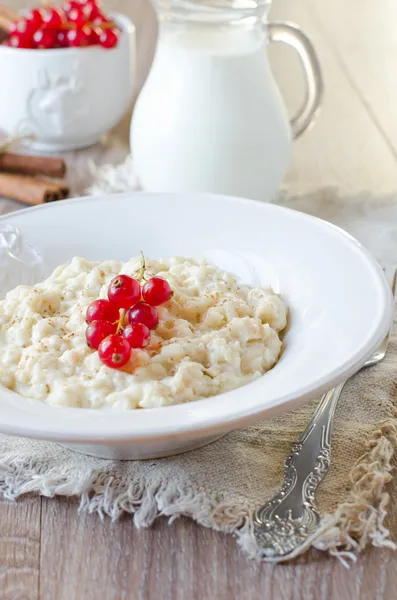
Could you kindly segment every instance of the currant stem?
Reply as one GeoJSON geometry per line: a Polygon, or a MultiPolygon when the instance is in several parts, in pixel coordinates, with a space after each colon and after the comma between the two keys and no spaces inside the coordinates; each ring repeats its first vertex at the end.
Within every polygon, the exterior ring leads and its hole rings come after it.
{"type": "MultiPolygon", "coordinates": [[[[117,26],[114,22],[110,21],[106,21],[108,22],[99,23],[96,25],[94,26],[103,30],[109,29],[113,29],[117,28],[117,26]]],[[[88,22],[87,25],[91,27],[95,25],[94,24],[94,22],[88,22]]]]}
{"type": "Polygon", "coordinates": [[[116,333],[116,335],[119,334],[120,330],[122,330],[124,326],[126,311],[127,310],[123,309],[121,311],[120,317],[118,321],[116,333]]]}
{"type": "Polygon", "coordinates": [[[146,260],[144,254],[141,249],[140,253],[141,255],[141,265],[139,271],[138,270],[137,280],[140,282],[145,279],[144,278],[146,267],[146,260]]]}
{"type": "Polygon", "coordinates": [[[66,21],[62,23],[61,23],[59,27],[59,29],[69,30],[72,29],[77,29],[77,24],[70,21],[66,21]]]}
{"type": "MultiPolygon", "coordinates": [[[[90,28],[96,27],[95,28],[103,30],[112,29],[117,27],[115,23],[111,22],[98,23],[96,26],[93,21],[87,21],[89,22],[83,24],[90,28]]],[[[67,30],[72,29],[76,29],[78,28],[78,24],[72,21],[64,21],[59,25],[59,29],[63,29],[67,30]]]]}

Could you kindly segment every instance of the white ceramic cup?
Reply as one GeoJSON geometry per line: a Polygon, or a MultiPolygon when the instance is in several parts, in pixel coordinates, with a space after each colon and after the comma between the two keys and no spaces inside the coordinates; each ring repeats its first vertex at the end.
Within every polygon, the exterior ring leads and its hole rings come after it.
{"type": "Polygon", "coordinates": [[[105,133],[117,124],[127,111],[132,101],[135,66],[135,27],[125,15],[115,14],[113,17],[121,29],[120,40],[114,49],[104,49],[99,46],[76,48],[33,50],[0,46],[0,130],[7,135],[34,134],[32,146],[41,151],[62,151],[85,147],[94,143],[105,133]]]}

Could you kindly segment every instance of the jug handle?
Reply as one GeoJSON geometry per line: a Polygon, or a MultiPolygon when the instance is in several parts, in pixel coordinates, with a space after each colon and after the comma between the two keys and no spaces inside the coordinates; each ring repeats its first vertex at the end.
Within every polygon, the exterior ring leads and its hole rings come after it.
{"type": "Polygon", "coordinates": [[[316,116],[322,102],[324,90],[323,78],[319,62],[316,53],[312,44],[306,35],[295,25],[288,23],[268,23],[268,30],[269,40],[272,42],[283,42],[293,47],[297,52],[304,70],[306,82],[305,93],[305,98],[302,106],[291,120],[291,124],[292,134],[295,139],[301,136],[313,122],[316,116]]]}

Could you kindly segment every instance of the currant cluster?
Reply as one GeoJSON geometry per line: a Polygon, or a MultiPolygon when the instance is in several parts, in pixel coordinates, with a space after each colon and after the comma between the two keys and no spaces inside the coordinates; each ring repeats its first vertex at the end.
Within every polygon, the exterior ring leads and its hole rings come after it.
{"type": "Polygon", "coordinates": [[[39,49],[47,49],[99,45],[105,48],[112,48],[117,45],[120,32],[116,25],[107,18],[99,6],[99,0],[68,0],[62,7],[58,8],[47,5],[29,11],[22,17],[10,25],[10,37],[3,43],[16,48],[39,49]]]}
{"type": "Polygon", "coordinates": [[[141,286],[140,281],[127,275],[122,274],[115,277],[110,283],[108,290],[108,299],[99,299],[92,302],[88,307],[86,314],[86,318],[88,325],[86,332],[86,342],[92,348],[97,349],[101,361],[109,367],[117,369],[123,367],[129,360],[133,348],[145,348],[149,340],[150,332],[158,326],[159,318],[156,307],[165,303],[172,297],[173,293],[169,284],[165,279],[158,277],[151,277],[141,286]]]}

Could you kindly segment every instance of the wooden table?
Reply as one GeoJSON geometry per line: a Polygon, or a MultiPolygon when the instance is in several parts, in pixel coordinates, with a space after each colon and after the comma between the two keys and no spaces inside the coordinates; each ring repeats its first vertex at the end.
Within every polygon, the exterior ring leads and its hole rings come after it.
{"type": "MultiPolygon", "coordinates": [[[[115,523],[100,520],[98,515],[77,514],[78,500],[61,498],[49,499],[30,497],[16,503],[0,502],[0,600],[9,600],[220,600],[376,600],[396,598],[397,584],[397,556],[385,550],[372,550],[363,555],[349,571],[333,559],[314,551],[294,563],[281,566],[253,565],[240,555],[232,538],[202,528],[183,518],[170,526],[162,519],[150,530],[140,531],[133,528],[130,518],[126,517],[115,523]]],[[[305,190],[324,185],[338,185],[353,192],[362,189],[384,192],[397,190],[397,4],[395,0],[383,0],[379,4],[369,0],[302,0],[295,2],[276,0],[272,18],[296,21],[310,35],[319,53],[326,81],[326,95],[323,109],[316,126],[295,145],[293,164],[287,179],[295,190],[305,190]]],[[[291,113],[303,93],[298,63],[289,50],[281,47],[270,49],[275,72],[291,113]]],[[[138,25],[139,45],[139,83],[144,77],[152,53],[154,28],[150,9],[144,0],[135,0],[127,4],[138,25]]],[[[109,0],[108,4],[127,10],[125,0],[109,0]]],[[[13,7],[22,4],[22,0],[10,0],[13,7]]]]}

